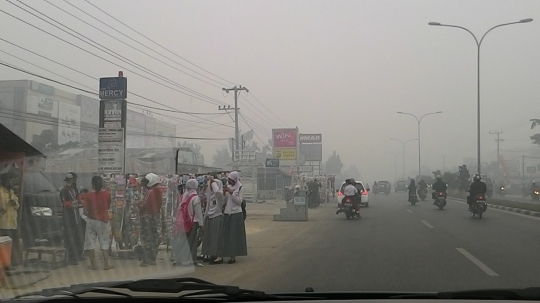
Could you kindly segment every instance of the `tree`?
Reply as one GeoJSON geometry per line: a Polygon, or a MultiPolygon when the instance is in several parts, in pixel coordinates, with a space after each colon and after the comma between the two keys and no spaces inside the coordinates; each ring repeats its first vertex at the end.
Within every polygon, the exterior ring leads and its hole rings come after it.
{"type": "Polygon", "coordinates": [[[361,175],[359,171],[356,166],[357,165],[352,165],[347,168],[347,169],[343,171],[343,174],[345,178],[354,178],[355,180],[359,180],[361,177],[361,175]]]}
{"type": "Polygon", "coordinates": [[[456,189],[458,188],[460,184],[459,178],[459,173],[445,172],[442,176],[443,181],[446,183],[447,183],[448,187],[452,189],[456,189]]]}
{"type": "Polygon", "coordinates": [[[328,159],[325,164],[325,172],[328,174],[341,174],[342,166],[343,168],[343,162],[342,164],[339,154],[338,156],[335,150],[333,153],[328,159]]]}
{"type": "Polygon", "coordinates": [[[35,137],[31,144],[32,146],[41,151],[50,151],[58,149],[57,138],[56,134],[51,130],[43,130],[39,136],[35,137]]]}
{"type": "Polygon", "coordinates": [[[459,188],[462,190],[464,190],[468,188],[469,187],[470,179],[470,174],[468,169],[466,165],[461,165],[463,166],[459,166],[459,173],[458,177],[459,181],[459,188]]]}
{"type": "Polygon", "coordinates": [[[216,150],[216,152],[213,156],[212,161],[213,159],[213,165],[218,167],[223,166],[227,166],[232,162],[232,158],[228,148],[224,147],[223,148],[216,150]]]}

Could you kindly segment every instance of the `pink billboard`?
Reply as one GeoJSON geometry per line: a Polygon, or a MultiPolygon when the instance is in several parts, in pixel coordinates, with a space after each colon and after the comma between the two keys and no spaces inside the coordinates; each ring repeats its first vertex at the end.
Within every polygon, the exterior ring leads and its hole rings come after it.
{"type": "Polygon", "coordinates": [[[272,130],[273,136],[273,143],[274,147],[296,147],[297,145],[297,129],[274,129],[272,130]]]}

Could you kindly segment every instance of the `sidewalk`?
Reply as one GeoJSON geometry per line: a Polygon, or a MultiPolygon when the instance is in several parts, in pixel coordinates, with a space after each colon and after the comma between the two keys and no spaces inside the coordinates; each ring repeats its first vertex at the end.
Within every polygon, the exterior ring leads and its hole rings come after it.
{"type": "MultiPolygon", "coordinates": [[[[230,283],[245,272],[249,270],[256,270],[256,264],[279,249],[284,245],[293,240],[307,230],[310,226],[309,222],[281,222],[273,221],[273,215],[279,213],[279,209],[285,206],[285,201],[270,200],[263,203],[247,203],[246,231],[248,244],[248,257],[237,257],[237,263],[232,265],[227,264],[211,266],[207,264],[202,268],[192,266],[184,267],[174,267],[170,261],[170,250],[168,254],[163,246],[159,249],[157,265],[141,268],[138,260],[115,259],[111,257],[111,263],[115,268],[107,271],[103,270],[101,252],[96,252],[98,270],[94,271],[88,269],[89,261],[84,261],[74,266],[69,266],[49,271],[36,267],[17,267],[18,271],[32,270],[41,272],[7,277],[8,289],[0,289],[0,297],[10,297],[47,288],[68,286],[74,284],[141,279],[187,276],[195,276],[216,283],[230,283]]],[[[47,261],[46,256],[42,260],[47,261]]]]}

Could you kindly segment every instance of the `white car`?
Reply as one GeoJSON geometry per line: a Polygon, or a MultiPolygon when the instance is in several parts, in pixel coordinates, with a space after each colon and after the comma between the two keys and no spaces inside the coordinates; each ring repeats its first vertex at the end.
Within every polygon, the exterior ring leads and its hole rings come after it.
{"type": "MultiPolygon", "coordinates": [[[[369,207],[369,194],[368,196],[369,189],[366,189],[363,182],[361,181],[355,181],[356,183],[356,187],[361,194],[361,201],[360,205],[363,206],[369,207]]],[[[345,188],[346,184],[347,183],[343,182],[337,194],[337,200],[338,204],[341,204],[341,202],[344,196],[343,195],[343,189],[345,188]]]]}

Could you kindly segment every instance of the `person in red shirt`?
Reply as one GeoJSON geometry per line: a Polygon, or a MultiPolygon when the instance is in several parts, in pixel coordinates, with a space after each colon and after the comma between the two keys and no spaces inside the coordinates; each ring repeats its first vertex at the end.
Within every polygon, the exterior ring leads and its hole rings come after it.
{"type": "Polygon", "coordinates": [[[159,242],[158,227],[161,221],[162,192],[159,186],[159,177],[153,173],[146,174],[147,186],[148,190],[145,192],[143,200],[139,205],[140,225],[140,233],[143,255],[143,259],[140,265],[142,267],[150,265],[156,265],[159,242]]]}
{"type": "Polygon", "coordinates": [[[92,270],[96,270],[95,255],[95,243],[98,242],[104,258],[104,270],[115,268],[109,264],[109,250],[110,240],[109,236],[110,230],[110,219],[109,210],[111,203],[111,197],[109,191],[103,189],[103,179],[99,176],[94,176],[92,179],[92,186],[94,191],[89,192],[84,196],[83,207],[87,222],[86,226],[84,248],[87,252],[90,260],[90,265],[88,268],[92,270]]]}

